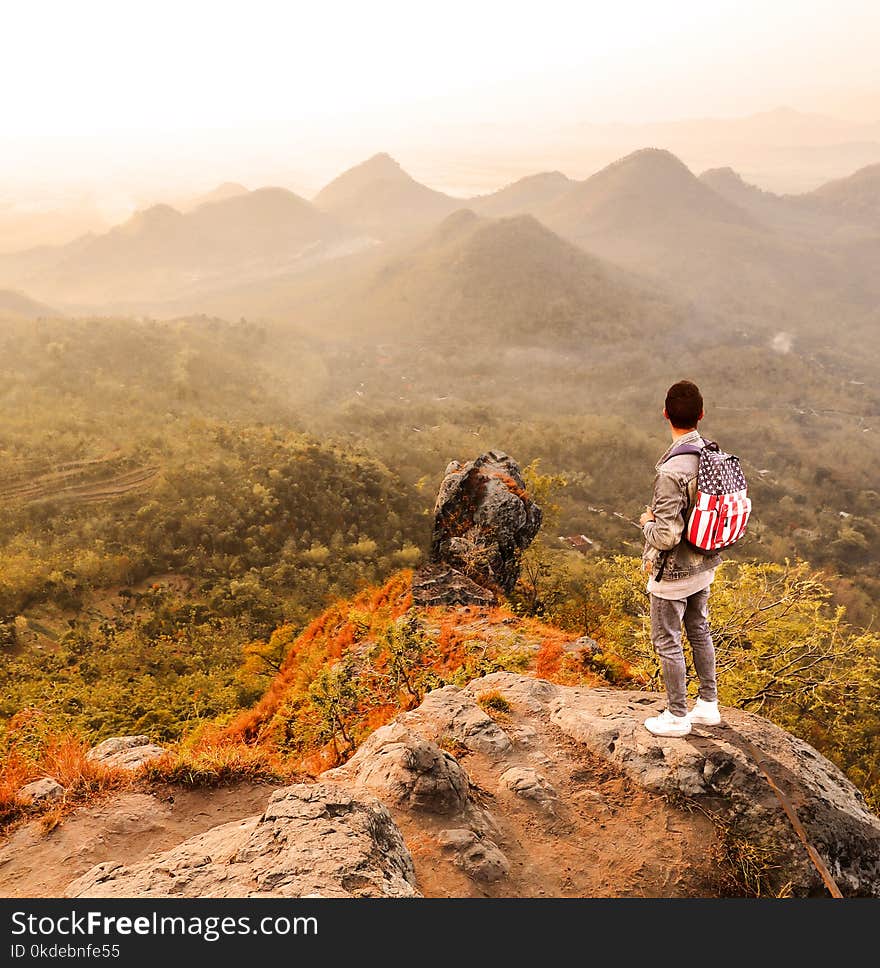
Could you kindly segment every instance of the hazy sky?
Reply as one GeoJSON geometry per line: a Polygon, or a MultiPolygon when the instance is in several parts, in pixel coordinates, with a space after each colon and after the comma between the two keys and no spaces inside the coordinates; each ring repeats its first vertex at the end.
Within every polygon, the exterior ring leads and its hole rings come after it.
{"type": "Polygon", "coordinates": [[[641,121],[712,115],[739,115],[787,103],[802,110],[823,110],[856,120],[876,120],[880,10],[877,0],[673,0],[581,2],[489,0],[414,0],[193,2],[189,0],[84,0],[53,2],[4,4],[0,82],[3,92],[3,128],[6,135],[82,134],[212,127],[275,120],[306,120],[334,125],[373,117],[405,119],[431,110],[441,120],[519,119],[549,115],[552,119],[641,121]]]}
{"type": "Polygon", "coordinates": [[[798,192],[880,160],[880,138],[873,132],[810,123],[790,138],[774,119],[744,138],[739,153],[701,129],[696,139],[640,129],[598,134],[583,122],[652,122],[702,118],[739,118],[783,106],[857,122],[880,122],[880,0],[529,0],[284,0],[60,0],[9,0],[3,7],[0,61],[0,211],[83,211],[68,235],[120,220],[157,199],[176,204],[225,180],[237,180],[252,188],[275,183],[309,196],[340,171],[379,151],[390,151],[418,179],[457,195],[489,191],[531,172],[558,168],[583,178],[627,151],[650,144],[676,151],[695,170],[730,163],[761,187],[798,192]],[[833,141],[856,146],[831,153],[822,148],[833,141]]]}

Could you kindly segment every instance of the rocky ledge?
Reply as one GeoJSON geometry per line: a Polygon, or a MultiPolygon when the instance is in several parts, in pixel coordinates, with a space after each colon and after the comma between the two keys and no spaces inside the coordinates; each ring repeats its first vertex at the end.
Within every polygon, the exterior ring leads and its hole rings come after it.
{"type": "Polygon", "coordinates": [[[413,861],[387,809],[378,800],[354,796],[336,784],[295,785],[273,792],[264,814],[222,824],[142,863],[128,866],[115,862],[100,863],[70,885],[67,894],[73,897],[273,897],[338,896],[409,897],[416,895],[413,861]]]}
{"type": "Polygon", "coordinates": [[[880,896],[880,820],[868,810],[860,793],[835,766],[806,744],[758,716],[726,708],[722,727],[698,728],[685,739],[657,739],[643,729],[643,720],[663,707],[663,697],[653,693],[562,686],[525,676],[497,672],[459,688],[450,686],[428,693],[421,705],[373,733],[346,765],[324,773],[318,782],[275,790],[263,814],[224,824],[137,863],[110,858],[71,882],[68,896],[496,896],[693,896],[736,891],[719,873],[724,843],[747,844],[761,857],[764,888],[800,896],[825,894],[825,885],[768,779],[768,775],[796,812],[808,839],[845,895],[880,896]]]}

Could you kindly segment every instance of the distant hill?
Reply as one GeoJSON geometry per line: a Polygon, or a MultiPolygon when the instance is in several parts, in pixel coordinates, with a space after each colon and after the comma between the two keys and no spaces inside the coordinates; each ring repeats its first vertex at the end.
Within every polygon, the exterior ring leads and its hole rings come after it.
{"type": "Polygon", "coordinates": [[[541,212],[550,224],[573,236],[590,237],[604,232],[663,231],[670,227],[682,228],[684,224],[719,224],[727,226],[749,226],[751,221],[746,213],[700,182],[678,158],[664,150],[648,148],[630,154],[582,182],[578,183],[541,212]]]}
{"type": "Polygon", "coordinates": [[[229,199],[248,193],[248,189],[239,183],[233,182],[224,182],[210,191],[194,197],[179,207],[184,211],[190,211],[202,205],[229,199]]]}
{"type": "Polygon", "coordinates": [[[281,188],[266,188],[198,206],[193,212],[183,213],[167,205],[154,205],[104,234],[81,239],[70,245],[0,258],[0,279],[11,275],[31,290],[59,301],[88,306],[136,306],[145,301],[167,299],[233,280],[258,279],[325,256],[352,236],[338,221],[293,193],[281,188]]]}
{"type": "Polygon", "coordinates": [[[707,118],[630,124],[612,123],[581,123],[560,129],[555,139],[541,140],[541,158],[551,152],[556,164],[566,170],[584,170],[585,165],[599,166],[646,145],[662,145],[684,160],[692,170],[699,171],[729,165],[746,174],[748,179],[777,192],[803,192],[861,167],[880,162],[880,122],[858,123],[781,107],[748,116],[735,118],[707,118]]]}
{"type": "Polygon", "coordinates": [[[233,316],[245,312],[309,326],[325,335],[332,333],[362,339],[490,341],[555,347],[576,339],[584,347],[593,342],[615,340],[669,318],[669,309],[653,294],[648,299],[637,281],[559,237],[530,215],[491,220],[461,209],[415,243],[411,241],[322,267],[313,272],[265,286],[220,292],[208,304],[211,311],[233,316]]]}
{"type": "Polygon", "coordinates": [[[843,212],[821,209],[814,205],[805,203],[811,196],[799,196],[781,195],[766,191],[748,183],[730,167],[709,170],[700,175],[700,180],[712,190],[745,211],[759,223],[789,236],[811,240],[820,243],[839,242],[844,243],[866,237],[865,231],[843,212]]]}
{"type": "Polygon", "coordinates": [[[57,312],[50,307],[34,300],[20,292],[9,290],[0,290],[0,319],[8,318],[31,319],[42,317],[59,316],[57,312]]]}
{"type": "Polygon", "coordinates": [[[667,151],[646,148],[624,158],[582,182],[538,214],[551,228],[592,252],[628,268],[658,278],[680,297],[693,299],[715,311],[723,308],[731,320],[767,326],[798,314],[807,306],[812,315],[820,304],[839,313],[848,300],[862,301],[863,293],[854,291],[843,259],[795,237],[788,237],[759,220],[740,203],[749,193],[745,185],[721,195],[711,184],[694,176],[682,162],[667,151]]]}
{"type": "MultiPolygon", "coordinates": [[[[673,153],[650,147],[627,155],[581,182],[554,171],[537,173],[466,203],[418,183],[387,154],[379,154],[336,178],[310,202],[280,187],[249,191],[233,182],[219,186],[206,202],[189,211],[166,205],[151,206],[105,234],[84,236],[69,244],[0,255],[0,287],[23,291],[69,312],[124,312],[166,315],[204,312],[291,320],[294,312],[303,314],[305,323],[345,332],[356,316],[364,332],[391,327],[424,311],[433,318],[461,311],[463,286],[444,285],[426,269],[454,225],[463,230],[468,217],[454,214],[468,205],[473,230],[495,239],[496,251],[480,264],[495,273],[480,298],[486,302],[498,279],[524,299],[520,310],[512,298],[503,311],[513,317],[547,318],[557,312],[522,294],[540,276],[561,279],[550,271],[552,256],[540,256],[541,245],[569,243],[665,287],[671,299],[726,316],[731,322],[773,330],[827,326],[828,318],[860,324],[880,296],[880,277],[873,266],[878,231],[871,223],[879,165],[805,196],[781,196],[750,185],[731,168],[712,169],[698,178],[673,153]],[[550,230],[538,244],[534,224],[521,240],[512,228],[486,227],[479,218],[514,218],[529,214],[550,230]],[[394,303],[383,280],[402,278],[400,264],[422,273],[418,282],[406,283],[411,314],[394,303]],[[447,294],[448,306],[424,309],[431,287],[447,294]],[[361,308],[346,302],[353,291],[360,292],[361,308]],[[511,277],[513,266],[523,270],[523,280],[511,277]],[[542,268],[522,262],[535,257],[542,268]]],[[[474,268],[472,243],[457,252],[445,241],[441,247],[451,261],[447,277],[462,282],[474,268]]],[[[573,271],[569,254],[560,257],[562,276],[573,271]]]]}
{"type": "Polygon", "coordinates": [[[771,192],[765,191],[745,181],[741,175],[729,166],[706,170],[699,177],[702,182],[718,194],[732,202],[743,207],[756,204],[761,200],[768,200],[783,199],[783,197],[771,192]]]}
{"type": "Polygon", "coordinates": [[[93,202],[86,199],[71,200],[66,198],[46,199],[41,205],[16,204],[0,195],[0,254],[21,251],[41,246],[66,244],[90,231],[106,231],[110,226],[106,217],[93,202]]]}
{"type": "Polygon", "coordinates": [[[428,226],[435,223],[461,206],[463,202],[419,183],[403,170],[397,162],[387,154],[381,153],[345,172],[322,189],[314,199],[315,205],[321,210],[379,239],[393,238],[428,226]]]}
{"type": "Polygon", "coordinates": [[[500,217],[524,214],[533,214],[562,197],[575,183],[561,172],[553,171],[528,176],[502,188],[494,193],[474,198],[469,201],[469,207],[480,214],[492,217],[500,217]]]}
{"type": "Polygon", "coordinates": [[[874,164],[860,169],[850,176],[832,181],[824,185],[802,197],[803,201],[811,207],[880,229],[880,164],[874,164]]]}
{"type": "Polygon", "coordinates": [[[371,278],[368,290],[356,302],[371,318],[402,331],[431,332],[457,338],[478,339],[484,336],[547,344],[585,336],[604,340],[618,338],[636,329],[636,299],[624,284],[614,279],[615,271],[561,239],[531,216],[517,216],[492,222],[463,209],[448,218],[417,248],[389,262],[371,278]]]}

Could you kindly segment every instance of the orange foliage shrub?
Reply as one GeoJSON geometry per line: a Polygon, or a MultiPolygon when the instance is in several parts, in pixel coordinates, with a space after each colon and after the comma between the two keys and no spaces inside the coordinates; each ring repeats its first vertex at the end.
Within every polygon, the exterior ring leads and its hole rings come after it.
{"type": "Polygon", "coordinates": [[[563,658],[565,653],[560,643],[546,638],[541,644],[537,655],[535,667],[536,675],[541,678],[552,679],[560,673],[563,658]]]}
{"type": "MultiPolygon", "coordinates": [[[[448,683],[459,684],[502,668],[531,673],[561,683],[601,683],[603,670],[587,663],[584,654],[565,650],[573,635],[538,620],[515,615],[508,607],[430,607],[411,611],[411,571],[395,573],[381,588],[365,588],[351,600],[334,602],[291,642],[285,644],[286,658],[260,701],[224,728],[214,741],[256,747],[276,754],[299,770],[314,774],[345,760],[368,734],[393,719],[400,711],[417,706],[426,691],[448,683]]],[[[502,712],[503,697],[498,696],[493,711],[502,712]]],[[[615,665],[612,674],[621,676],[625,670],[615,665]]]]}
{"type": "Polygon", "coordinates": [[[273,680],[263,697],[255,706],[236,717],[226,730],[227,736],[246,741],[260,740],[262,732],[279,712],[284,702],[304,694],[320,669],[342,657],[358,639],[358,634],[365,638],[373,627],[394,619],[405,613],[412,604],[411,588],[412,570],[401,570],[379,588],[366,588],[351,600],[335,602],[307,626],[295,641],[283,664],[280,672],[273,680]],[[365,616],[371,621],[365,633],[361,633],[350,617],[354,611],[365,616]]]}

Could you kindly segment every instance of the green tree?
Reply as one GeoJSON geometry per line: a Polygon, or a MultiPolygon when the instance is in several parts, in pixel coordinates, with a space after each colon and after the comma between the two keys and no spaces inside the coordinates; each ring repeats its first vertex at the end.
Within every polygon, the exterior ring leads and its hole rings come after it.
{"type": "Polygon", "coordinates": [[[362,684],[355,672],[352,660],[347,657],[330,666],[321,668],[308,689],[309,702],[318,714],[317,737],[322,742],[331,741],[337,756],[354,751],[355,739],[352,732],[352,724],[356,718],[362,699],[362,684]],[[340,737],[345,745],[343,751],[339,750],[338,741],[340,737]]]}

